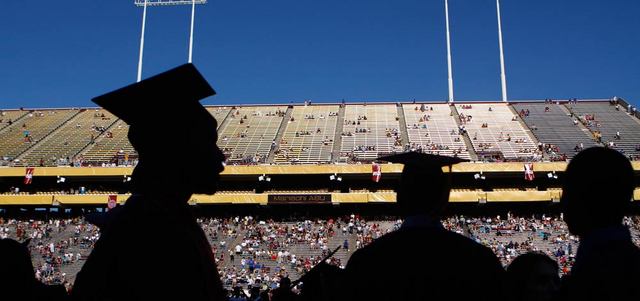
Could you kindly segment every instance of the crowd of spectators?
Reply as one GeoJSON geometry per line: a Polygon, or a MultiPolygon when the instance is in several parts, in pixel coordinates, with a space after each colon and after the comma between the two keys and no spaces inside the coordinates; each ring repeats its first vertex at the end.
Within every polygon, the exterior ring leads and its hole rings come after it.
{"type": "Polygon", "coordinates": [[[0,217],[0,239],[12,238],[20,241],[30,239],[29,247],[32,258],[36,279],[47,285],[60,284],[70,289],[77,273],[99,237],[99,229],[93,225],[80,218],[38,220],[34,219],[6,219],[0,217]]]}
{"type": "MultiPolygon", "coordinates": [[[[343,247],[327,263],[343,268],[352,252],[363,247],[385,234],[398,229],[402,223],[401,219],[393,217],[375,218],[371,220],[355,214],[334,218],[311,218],[288,221],[260,218],[251,216],[219,218],[199,218],[198,222],[208,238],[224,284],[230,291],[237,287],[247,290],[256,287],[263,291],[276,289],[283,278],[296,279],[318,264],[324,256],[337,246],[343,247]]],[[[570,234],[561,216],[516,216],[509,213],[505,216],[482,217],[457,215],[444,218],[441,222],[446,229],[468,237],[492,249],[506,268],[519,255],[531,252],[543,253],[555,260],[560,267],[560,274],[568,274],[574,262],[578,244],[578,238],[570,234]]],[[[45,284],[62,284],[71,289],[75,276],[100,235],[99,229],[80,218],[52,219],[45,220],[31,219],[0,219],[0,238],[12,238],[20,241],[31,239],[29,246],[34,264],[36,277],[45,284]]],[[[625,217],[624,224],[630,228],[634,242],[640,245],[640,218],[625,217]]]]}

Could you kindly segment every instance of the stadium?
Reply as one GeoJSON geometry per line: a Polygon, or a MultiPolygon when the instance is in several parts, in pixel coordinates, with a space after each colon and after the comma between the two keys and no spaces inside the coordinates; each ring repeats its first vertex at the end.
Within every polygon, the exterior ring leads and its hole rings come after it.
{"type": "MultiPolygon", "coordinates": [[[[444,100],[393,99],[385,101],[315,100],[263,102],[221,101],[219,105],[202,104],[217,123],[217,137],[199,137],[204,141],[214,141],[225,157],[215,194],[188,194],[188,212],[202,230],[229,300],[294,300],[276,296],[285,279],[296,280],[289,291],[303,296],[306,281],[325,264],[344,272],[353,255],[386,235],[399,232],[410,222],[398,202],[405,165],[379,159],[386,156],[414,153],[460,158],[466,161],[441,168],[451,181],[451,190],[441,221],[442,227],[492,251],[506,272],[518,257],[533,253],[551,258],[557,265],[557,276],[570,278],[583,237],[570,231],[561,200],[568,166],[576,154],[593,147],[617,151],[632,163],[634,191],[622,222],[635,246],[640,246],[640,118],[635,102],[625,97],[589,98],[508,99],[507,94],[500,3],[496,1],[499,39],[501,100],[469,101],[454,99],[448,1],[444,1],[446,21],[448,99],[444,100]]],[[[20,100],[20,106],[0,105],[0,241],[17,240],[29,250],[37,282],[72,292],[78,275],[103,234],[101,218],[128,206],[137,196],[134,171],[143,157],[130,141],[130,124],[105,108],[87,105],[35,106],[20,100]]],[[[187,63],[192,64],[195,11],[208,1],[134,0],[143,13],[136,83],[141,83],[147,7],[188,6],[191,13],[187,63]]],[[[144,112],[164,146],[174,144],[174,128],[186,129],[183,111],[157,113],[151,101],[144,112]]],[[[194,171],[204,167],[197,156],[169,155],[162,161],[161,176],[178,182],[182,176],[172,166],[185,166],[194,171]]],[[[407,257],[421,260],[422,248],[418,242],[406,251],[407,257]]],[[[425,196],[439,189],[425,182],[425,196]]],[[[613,186],[603,193],[616,197],[619,187],[613,186]]],[[[150,224],[139,229],[154,230],[166,225],[150,224]]],[[[299,300],[333,300],[324,295],[315,299],[307,296],[299,300]]],[[[166,248],[165,241],[158,241],[157,249],[166,248]]],[[[602,199],[604,209],[614,201],[602,199]]],[[[171,190],[158,184],[158,192],[171,190]]],[[[125,246],[119,252],[134,251],[125,246]]]]}
{"type": "MultiPolygon", "coordinates": [[[[542,214],[557,215],[561,192],[560,183],[568,160],[581,149],[597,145],[616,149],[632,159],[637,179],[640,166],[640,121],[637,114],[622,98],[607,100],[549,100],[514,102],[473,102],[449,104],[440,102],[355,103],[206,107],[219,124],[217,143],[228,158],[219,191],[216,195],[194,195],[189,202],[203,219],[213,246],[219,247],[220,267],[230,274],[240,273],[232,269],[244,258],[252,258],[258,250],[247,251],[230,262],[224,249],[248,244],[257,228],[296,228],[303,224],[312,232],[336,218],[335,234],[316,240],[300,237],[294,242],[287,242],[284,236],[267,245],[255,244],[271,254],[258,256],[271,273],[284,270],[295,280],[330,248],[344,244],[357,247],[397,226],[394,191],[403,165],[378,162],[376,158],[389,154],[412,151],[453,156],[472,160],[452,167],[453,187],[450,198],[450,228],[462,231],[456,220],[460,216],[496,216],[542,214]],[[269,256],[284,251],[296,256],[299,262],[291,268],[283,262],[292,255],[269,256]],[[525,164],[531,164],[531,176],[525,173],[525,164]],[[340,220],[349,230],[340,232],[340,220]],[[351,228],[367,228],[366,233],[351,228]],[[267,218],[258,223],[253,218],[267,218]]],[[[90,212],[107,210],[125,202],[129,196],[128,180],[138,157],[127,138],[128,125],[105,110],[98,108],[2,110],[1,147],[4,168],[0,168],[1,210],[6,218],[34,218],[38,221],[9,222],[10,227],[24,228],[25,233],[54,232],[42,242],[54,242],[54,249],[61,248],[66,259],[54,268],[57,282],[65,272],[65,281],[71,281],[89,252],[97,230],[76,218],[90,212]]],[[[566,238],[550,244],[546,238],[536,237],[535,248],[552,253],[562,248],[566,238]]],[[[474,218],[477,227],[502,227],[508,232],[513,230],[515,218],[484,223],[474,218]]],[[[515,232],[505,236],[504,245],[514,240],[526,241],[528,236],[515,232]]],[[[346,264],[350,252],[339,252],[335,258],[337,264],[346,264]]],[[[538,217],[537,223],[557,226],[558,220],[538,217]]],[[[244,282],[229,277],[228,287],[244,282]]],[[[497,238],[494,233],[482,238],[488,243],[497,238]]],[[[640,201],[640,188],[636,188],[633,201],[640,201]]],[[[515,254],[501,256],[506,264],[515,254]]],[[[167,158],[169,162],[189,159],[167,158]]],[[[567,234],[554,233],[558,238],[567,234]]]]}

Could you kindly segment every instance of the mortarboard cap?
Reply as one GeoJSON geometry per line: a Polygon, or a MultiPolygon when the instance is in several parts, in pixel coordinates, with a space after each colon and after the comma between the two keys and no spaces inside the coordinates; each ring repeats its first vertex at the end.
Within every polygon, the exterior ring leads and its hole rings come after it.
{"type": "Polygon", "coordinates": [[[94,98],[91,100],[131,125],[135,124],[139,121],[148,119],[148,112],[170,112],[183,105],[197,103],[202,99],[214,95],[216,93],[192,63],[188,63],[177,67],[144,80],[94,98]]]}
{"type": "Polygon", "coordinates": [[[397,203],[404,209],[404,214],[409,215],[424,213],[439,215],[443,208],[449,198],[449,193],[451,188],[450,177],[446,176],[442,169],[442,167],[468,161],[460,158],[412,152],[404,153],[378,158],[378,160],[404,164],[399,187],[397,189],[397,203]]]}

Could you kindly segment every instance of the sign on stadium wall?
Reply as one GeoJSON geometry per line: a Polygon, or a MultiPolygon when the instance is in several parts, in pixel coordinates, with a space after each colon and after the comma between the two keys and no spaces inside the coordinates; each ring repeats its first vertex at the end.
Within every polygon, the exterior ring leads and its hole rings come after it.
{"type": "Polygon", "coordinates": [[[269,194],[268,197],[268,204],[331,204],[331,194],[269,194]]]}

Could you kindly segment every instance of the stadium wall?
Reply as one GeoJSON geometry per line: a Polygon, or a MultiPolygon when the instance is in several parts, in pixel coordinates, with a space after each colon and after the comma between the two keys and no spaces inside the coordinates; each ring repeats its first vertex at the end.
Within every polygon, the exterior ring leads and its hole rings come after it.
{"type": "MultiPolygon", "coordinates": [[[[515,203],[524,202],[553,202],[560,199],[562,192],[558,190],[549,190],[545,191],[451,191],[449,203],[500,203],[511,202],[515,203]]],[[[107,206],[110,194],[71,195],[38,194],[40,195],[0,195],[0,206],[57,206],[90,205],[107,206]]],[[[193,195],[189,203],[193,205],[209,205],[213,204],[222,205],[239,205],[243,204],[262,205],[272,205],[269,201],[271,196],[281,196],[287,194],[279,193],[275,194],[271,193],[260,194],[248,193],[220,193],[213,195],[193,195]]],[[[332,193],[320,194],[327,196],[329,201],[326,205],[381,203],[396,203],[396,196],[394,192],[372,192],[368,193],[332,193]]],[[[131,194],[117,194],[117,204],[124,204],[131,194]]],[[[640,188],[636,188],[634,192],[634,201],[640,201],[640,188]]],[[[306,196],[315,196],[313,193],[306,196]]]]}
{"type": "MultiPolygon", "coordinates": [[[[239,166],[226,166],[221,175],[260,175],[264,174],[271,175],[332,174],[372,174],[371,164],[346,164],[342,165],[328,164],[326,165],[261,165],[239,166]]],[[[86,177],[97,176],[123,176],[132,175],[133,167],[82,167],[78,168],[68,167],[35,167],[33,177],[48,176],[82,176],[86,177]]],[[[523,163],[517,162],[515,163],[461,163],[454,166],[452,172],[457,173],[496,172],[523,172],[523,163]]],[[[533,164],[533,171],[538,172],[565,171],[567,162],[538,162],[533,164]]],[[[7,167],[0,169],[0,177],[20,177],[25,175],[25,167],[7,167]]],[[[386,173],[397,174],[401,173],[403,165],[399,164],[381,164],[383,175],[386,173]]],[[[632,165],[635,171],[640,171],[640,161],[632,161],[632,165]]],[[[442,168],[446,172],[449,168],[442,168]]]]}

